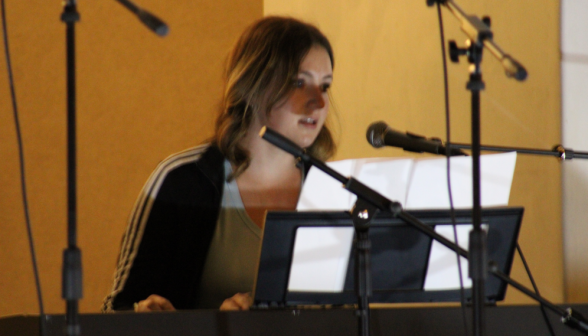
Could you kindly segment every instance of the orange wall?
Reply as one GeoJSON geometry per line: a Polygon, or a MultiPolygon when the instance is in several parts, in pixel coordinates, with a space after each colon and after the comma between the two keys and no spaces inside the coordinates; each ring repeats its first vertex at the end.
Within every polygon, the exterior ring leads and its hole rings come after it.
{"type": "MultiPolygon", "coordinates": [[[[216,105],[221,93],[221,71],[226,54],[244,27],[262,15],[262,0],[174,1],[139,0],[138,4],[163,18],[170,26],[170,35],[161,39],[141,25],[129,12],[114,1],[78,1],[81,20],[77,25],[78,123],[78,242],[83,254],[84,280],[84,299],[79,302],[81,312],[97,312],[103,298],[110,290],[119,245],[129,212],[142,185],[160,160],[174,152],[199,143],[211,135],[216,105]]],[[[61,279],[62,251],[66,246],[66,141],[65,25],[58,19],[63,11],[59,1],[6,1],[7,22],[20,118],[24,143],[30,212],[39,265],[46,313],[64,312],[65,304],[61,298],[61,279]]],[[[28,249],[20,188],[15,127],[12,112],[5,64],[3,56],[0,66],[0,249],[0,315],[38,312],[30,256],[28,249]]]]}

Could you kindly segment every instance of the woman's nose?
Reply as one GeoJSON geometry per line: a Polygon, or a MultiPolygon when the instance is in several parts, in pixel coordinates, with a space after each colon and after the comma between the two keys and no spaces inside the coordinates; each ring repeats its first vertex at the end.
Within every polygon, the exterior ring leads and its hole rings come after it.
{"type": "Polygon", "coordinates": [[[320,109],[324,108],[326,103],[323,90],[319,87],[311,87],[313,88],[309,88],[309,102],[308,104],[310,108],[311,113],[313,109],[320,109]]]}

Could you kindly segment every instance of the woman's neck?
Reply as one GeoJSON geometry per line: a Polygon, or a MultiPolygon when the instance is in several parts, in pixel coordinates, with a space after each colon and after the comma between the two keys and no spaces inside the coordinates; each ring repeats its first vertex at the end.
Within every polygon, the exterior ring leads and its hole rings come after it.
{"type": "Polygon", "coordinates": [[[283,183],[284,178],[290,178],[294,174],[299,174],[299,169],[296,168],[296,159],[290,154],[264,140],[255,132],[250,131],[248,135],[244,140],[243,147],[248,150],[250,158],[250,164],[243,174],[249,175],[263,185],[272,185],[278,183],[283,183]]]}
{"type": "Polygon", "coordinates": [[[302,175],[300,170],[296,166],[296,161],[293,156],[270,144],[255,134],[254,137],[247,137],[242,145],[249,151],[251,160],[249,166],[236,180],[245,209],[249,216],[259,227],[263,227],[265,212],[269,210],[294,210],[296,206],[300,192],[302,175]]]}

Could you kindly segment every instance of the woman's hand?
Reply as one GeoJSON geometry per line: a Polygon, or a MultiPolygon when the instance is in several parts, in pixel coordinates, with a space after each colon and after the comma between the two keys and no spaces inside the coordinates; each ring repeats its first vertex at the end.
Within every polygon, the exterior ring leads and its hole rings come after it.
{"type": "Polygon", "coordinates": [[[237,293],[232,297],[225,300],[222,304],[220,308],[221,311],[242,310],[249,310],[249,309],[253,303],[253,299],[250,293],[237,293]]]}
{"type": "Polygon", "coordinates": [[[171,302],[165,298],[158,295],[153,294],[146,299],[134,304],[134,311],[137,312],[163,311],[175,311],[175,309],[171,302]]]}

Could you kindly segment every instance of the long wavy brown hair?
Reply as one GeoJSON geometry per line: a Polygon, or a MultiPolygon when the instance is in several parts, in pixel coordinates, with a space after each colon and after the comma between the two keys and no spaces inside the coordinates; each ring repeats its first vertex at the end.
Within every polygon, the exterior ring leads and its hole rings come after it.
{"type": "MultiPolygon", "coordinates": [[[[248,168],[250,161],[249,152],[240,145],[249,130],[253,113],[269,113],[274,106],[288,96],[294,88],[293,83],[299,71],[300,63],[312,47],[319,46],[326,50],[334,68],[334,60],[332,48],[327,38],[314,26],[292,18],[278,17],[266,17],[248,27],[234,46],[229,56],[225,72],[225,88],[214,136],[214,141],[221,151],[235,168],[230,178],[236,178],[248,168]]],[[[312,145],[306,149],[308,153],[322,160],[326,160],[334,154],[336,146],[327,124],[325,124],[312,145]]]]}

